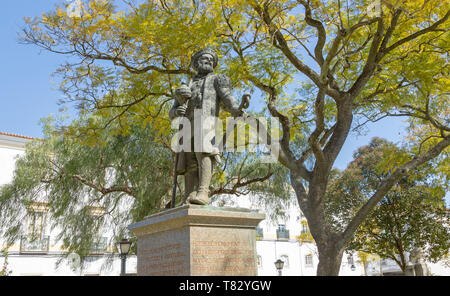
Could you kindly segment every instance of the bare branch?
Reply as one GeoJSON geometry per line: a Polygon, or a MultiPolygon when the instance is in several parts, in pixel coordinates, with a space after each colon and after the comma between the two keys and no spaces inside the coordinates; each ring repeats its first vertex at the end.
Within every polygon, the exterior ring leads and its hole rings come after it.
{"type": "Polygon", "coordinates": [[[323,50],[326,40],[326,32],[324,27],[322,23],[321,22],[317,20],[312,18],[312,12],[309,4],[310,3],[303,0],[296,0],[300,3],[305,7],[305,20],[307,24],[316,28],[317,30],[317,42],[314,51],[316,59],[321,67],[322,66],[323,66],[324,61],[323,54],[323,50]]]}
{"type": "Polygon", "coordinates": [[[384,26],[383,20],[380,16],[377,20],[378,25],[377,26],[377,30],[372,41],[368,56],[365,64],[363,70],[347,93],[351,94],[350,98],[353,99],[357,97],[360,93],[366,84],[372,76],[375,69],[376,69],[377,57],[378,49],[383,38],[384,26]]]}
{"type": "MultiPolygon", "coordinates": [[[[292,51],[283,35],[277,27],[273,22],[268,10],[267,6],[263,8],[255,4],[253,7],[268,28],[271,35],[274,36],[274,45],[282,51],[282,52],[295,68],[296,68],[310,79],[318,86],[322,86],[322,82],[319,75],[313,70],[308,66],[301,61],[292,51]]],[[[330,87],[325,87],[326,94],[336,99],[340,99],[340,95],[341,95],[339,91],[330,87]]]]}
{"type": "Polygon", "coordinates": [[[315,105],[316,127],[309,137],[308,142],[316,158],[316,162],[324,164],[325,163],[325,159],[321,148],[318,140],[325,127],[324,116],[324,91],[320,88],[316,97],[315,105]]]}

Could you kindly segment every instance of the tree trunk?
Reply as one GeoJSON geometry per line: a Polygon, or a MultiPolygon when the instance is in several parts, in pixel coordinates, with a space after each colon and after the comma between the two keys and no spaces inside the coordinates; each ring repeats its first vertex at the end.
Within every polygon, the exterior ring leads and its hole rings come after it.
{"type": "Polygon", "coordinates": [[[330,227],[327,225],[322,202],[315,206],[311,196],[312,189],[308,194],[302,184],[301,179],[295,172],[291,171],[291,183],[296,193],[298,202],[301,210],[307,219],[311,234],[313,237],[318,249],[319,257],[319,262],[317,272],[316,272],[318,276],[338,276],[344,249],[343,247],[343,241],[341,236],[332,232],[330,227]]]}
{"type": "Polygon", "coordinates": [[[326,242],[322,244],[317,244],[319,256],[319,263],[317,269],[317,276],[338,276],[339,274],[344,249],[337,246],[337,242],[330,239],[326,242]]]}

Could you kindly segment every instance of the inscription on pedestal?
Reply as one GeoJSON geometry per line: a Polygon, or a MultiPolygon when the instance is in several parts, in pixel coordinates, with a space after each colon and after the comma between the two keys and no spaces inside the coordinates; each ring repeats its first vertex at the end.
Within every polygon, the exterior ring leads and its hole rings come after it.
{"type": "Polygon", "coordinates": [[[141,258],[140,256],[141,263],[143,267],[143,272],[148,275],[182,275],[187,268],[186,264],[188,256],[182,249],[181,244],[175,243],[156,248],[149,249],[144,251],[140,252],[141,258]]]}
{"type": "Polygon", "coordinates": [[[220,275],[247,275],[252,272],[256,272],[254,267],[255,263],[255,251],[251,248],[251,244],[238,241],[222,241],[213,240],[209,241],[192,241],[192,271],[193,275],[197,274],[220,275]]]}

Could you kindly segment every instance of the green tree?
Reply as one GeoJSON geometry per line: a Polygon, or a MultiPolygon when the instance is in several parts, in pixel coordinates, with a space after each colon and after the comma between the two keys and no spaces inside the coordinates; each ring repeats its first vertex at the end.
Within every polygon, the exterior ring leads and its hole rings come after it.
{"type": "MultiPolygon", "coordinates": [[[[377,204],[367,218],[358,228],[353,239],[348,246],[348,250],[363,252],[394,260],[404,273],[408,263],[407,254],[411,253],[416,249],[422,250],[423,259],[433,262],[437,262],[446,256],[450,247],[450,226],[444,198],[449,186],[445,183],[432,166],[428,165],[401,179],[377,204]]],[[[385,178],[388,173],[385,167],[386,163],[391,160],[392,154],[407,154],[405,150],[398,149],[394,144],[375,137],[368,146],[361,147],[354,155],[354,160],[349,165],[345,171],[338,173],[330,183],[327,193],[330,219],[335,221],[334,225],[340,225],[357,211],[370,197],[371,193],[377,190],[381,180],[385,178]]]]}
{"type": "MultiPolygon", "coordinates": [[[[258,89],[270,115],[279,119],[282,128],[281,147],[278,161],[289,170],[290,182],[295,191],[300,208],[306,217],[319,252],[318,275],[337,275],[345,246],[373,208],[397,182],[415,168],[445,152],[450,142],[448,120],[448,56],[449,46],[448,21],[450,14],[449,1],[387,0],[374,2],[380,9],[369,10],[372,0],[329,1],[309,0],[258,1],[254,0],[214,0],[210,1],[150,0],[139,3],[128,1],[126,7],[114,6],[114,1],[91,0],[83,2],[79,15],[68,14],[63,4],[38,18],[28,18],[22,41],[55,53],[67,55],[69,62],[57,70],[66,101],[75,102],[81,110],[107,118],[106,124],[93,121],[82,131],[95,139],[97,131],[114,122],[117,133],[128,134],[132,124],[150,123],[158,133],[167,134],[171,128],[160,112],[182,79],[193,74],[189,67],[190,56],[200,48],[211,47],[223,55],[218,70],[229,75],[235,88],[241,91],[258,89]],[[325,195],[333,165],[353,127],[363,126],[366,121],[376,121],[389,116],[403,116],[411,123],[410,145],[416,145],[415,153],[405,158],[380,182],[380,186],[340,232],[336,232],[326,217],[325,195]],[[296,140],[308,144],[298,146],[296,140]]],[[[440,165],[449,165],[445,159],[440,165]]]]}
{"type": "Polygon", "coordinates": [[[4,258],[4,262],[1,269],[0,270],[0,276],[9,276],[12,272],[12,271],[8,269],[8,253],[5,251],[3,251],[2,254],[4,258]]]}
{"type": "MultiPolygon", "coordinates": [[[[112,231],[111,246],[123,236],[130,221],[138,220],[158,209],[171,186],[170,182],[171,152],[162,145],[155,142],[155,133],[149,128],[132,127],[132,135],[106,135],[109,131],[105,129],[105,135],[100,135],[103,143],[91,145],[82,144],[83,134],[76,137],[63,137],[52,125],[52,120],[47,120],[45,127],[45,138],[34,141],[27,146],[25,155],[17,160],[13,181],[1,187],[0,204],[2,210],[0,214],[0,228],[9,245],[18,240],[25,230],[24,220],[29,208],[36,202],[45,202],[48,206],[48,213],[52,228],[59,226],[60,232],[56,239],[63,242],[63,247],[69,252],[76,252],[82,257],[88,255],[92,245],[104,227],[112,231]],[[93,208],[104,209],[99,215],[92,215],[93,208]]],[[[88,120],[79,119],[70,128],[84,125],[88,120]]]]}

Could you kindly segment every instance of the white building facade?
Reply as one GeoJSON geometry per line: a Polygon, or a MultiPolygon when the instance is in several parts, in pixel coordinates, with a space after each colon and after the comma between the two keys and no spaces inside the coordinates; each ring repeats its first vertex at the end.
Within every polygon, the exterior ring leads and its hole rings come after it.
{"type": "MultiPolygon", "coordinates": [[[[107,231],[93,247],[91,254],[83,264],[83,268],[79,268],[80,264],[78,256],[72,253],[67,259],[61,260],[64,252],[61,246],[62,244],[55,239],[59,229],[51,230],[50,224],[46,212],[46,208],[45,204],[38,204],[28,216],[24,223],[27,223],[27,229],[32,228],[40,236],[34,241],[30,242],[27,232],[22,235],[20,241],[18,241],[8,249],[7,255],[8,269],[12,276],[48,276],[65,275],[69,276],[82,275],[90,276],[91,275],[120,275],[121,263],[117,253],[113,254],[113,247],[107,245],[108,237],[107,231]]],[[[0,132],[0,186],[9,183],[13,178],[16,159],[25,153],[25,147],[27,143],[33,140],[33,138],[0,132]]],[[[136,274],[136,266],[137,262],[135,256],[129,256],[127,260],[127,268],[126,272],[131,275],[136,274]]],[[[0,254],[0,268],[4,265],[5,258],[0,254]]],[[[0,250],[4,248],[4,243],[0,240],[0,250]]]]}

